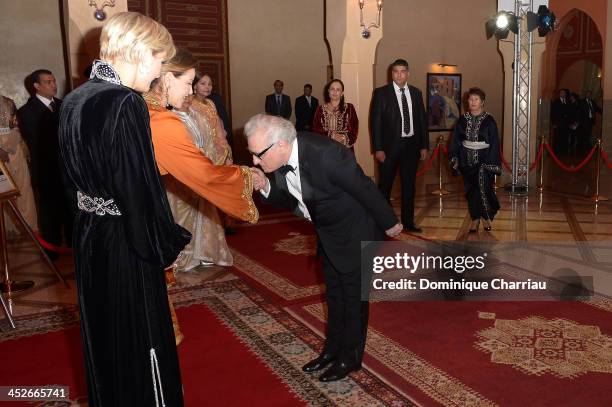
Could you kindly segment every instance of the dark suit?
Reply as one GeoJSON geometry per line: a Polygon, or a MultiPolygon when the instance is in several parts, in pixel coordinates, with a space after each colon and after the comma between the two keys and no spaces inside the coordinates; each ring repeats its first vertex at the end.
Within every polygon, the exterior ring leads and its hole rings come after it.
{"type": "Polygon", "coordinates": [[[34,95],[18,111],[19,126],[30,153],[30,169],[31,181],[36,201],[40,233],[44,240],[58,246],[62,244],[62,228],[65,231],[66,243],[71,244],[72,222],[72,210],[62,180],[63,176],[59,160],[58,143],[58,121],[61,99],[54,98],[55,107],[53,112],[41,101],[34,95]]]}
{"type": "Polygon", "coordinates": [[[579,127],[581,130],[581,134],[579,137],[580,147],[585,150],[591,147],[592,145],[591,137],[593,128],[596,122],[596,117],[597,113],[602,113],[602,109],[591,99],[586,99],[586,98],[579,101],[580,112],[579,116],[580,118],[579,127]]]}
{"type": "Polygon", "coordinates": [[[221,119],[223,123],[223,126],[226,132],[226,139],[231,148],[233,144],[233,138],[231,125],[228,113],[222,98],[219,94],[212,92],[208,97],[208,99],[212,100],[217,110],[218,115],[221,119]]]}
{"type": "Polygon", "coordinates": [[[414,226],[414,204],[416,173],[421,149],[428,149],[429,144],[426,113],[421,92],[413,86],[409,86],[409,90],[412,107],[413,131],[413,137],[402,137],[402,118],[393,82],[391,84],[375,89],[372,100],[370,121],[373,151],[384,151],[386,158],[384,163],[380,164],[379,187],[384,196],[389,199],[394,179],[399,165],[400,172],[402,195],[402,209],[401,214],[403,226],[414,226]]]}
{"type": "Polygon", "coordinates": [[[559,98],[553,101],[551,105],[551,122],[554,127],[553,144],[555,151],[559,153],[567,153],[570,143],[569,138],[570,130],[570,126],[573,114],[572,112],[572,108],[569,102],[569,98],[565,97],[565,103],[559,98]]]}
{"type": "Polygon", "coordinates": [[[277,102],[277,94],[266,95],[265,106],[265,112],[271,115],[280,116],[286,119],[290,119],[292,111],[291,102],[289,96],[282,94],[281,97],[281,105],[279,106],[277,102]]]}
{"type": "MultiPolygon", "coordinates": [[[[360,261],[361,241],[384,240],[385,231],[398,223],[396,216],[374,184],[363,172],[357,163],[352,152],[331,139],[307,132],[299,132],[297,142],[302,199],[307,208],[317,233],[319,248],[318,252],[322,256],[328,308],[328,319],[325,352],[337,356],[351,365],[361,363],[366,338],[368,314],[368,302],[361,302],[361,282],[360,261]]],[[[270,193],[264,201],[292,209],[298,216],[302,215],[298,207],[298,201],[288,190],[286,177],[277,171],[271,184],[270,193]]]]}
{"type": "Polygon", "coordinates": [[[317,98],[311,96],[311,103],[309,106],[306,96],[302,95],[296,99],[295,104],[296,128],[297,131],[302,131],[306,130],[310,131],[312,128],[312,124],[315,112],[319,104],[317,98]]]}

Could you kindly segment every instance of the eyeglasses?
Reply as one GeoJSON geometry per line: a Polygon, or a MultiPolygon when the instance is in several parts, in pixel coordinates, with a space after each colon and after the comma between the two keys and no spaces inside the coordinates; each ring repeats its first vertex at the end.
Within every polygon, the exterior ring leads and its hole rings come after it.
{"type": "Polygon", "coordinates": [[[272,143],[272,144],[260,152],[259,153],[255,153],[251,151],[250,152],[251,154],[259,159],[261,159],[264,154],[273,147],[276,143],[272,143]]]}

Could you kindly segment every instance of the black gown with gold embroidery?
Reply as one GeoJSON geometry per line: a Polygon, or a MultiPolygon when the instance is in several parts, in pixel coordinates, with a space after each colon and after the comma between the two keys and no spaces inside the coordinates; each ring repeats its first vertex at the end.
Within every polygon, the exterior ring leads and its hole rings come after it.
{"type": "Polygon", "coordinates": [[[459,118],[453,131],[449,154],[449,158],[457,170],[463,175],[464,187],[470,215],[473,220],[482,218],[492,220],[500,207],[494,188],[494,175],[501,175],[501,163],[500,148],[497,125],[493,117],[485,111],[476,117],[467,112],[459,118]]]}
{"type": "Polygon", "coordinates": [[[133,90],[124,86],[111,66],[98,61],[94,65],[92,79],[65,97],[60,114],[60,149],[68,178],[78,192],[79,209],[74,226],[74,240],[75,268],[81,317],[81,329],[88,386],[89,406],[183,406],[182,389],[177,353],[168,302],[164,268],[172,263],[192,236],[174,222],[156,163],[152,145],[147,107],[141,96],[133,90]]]}

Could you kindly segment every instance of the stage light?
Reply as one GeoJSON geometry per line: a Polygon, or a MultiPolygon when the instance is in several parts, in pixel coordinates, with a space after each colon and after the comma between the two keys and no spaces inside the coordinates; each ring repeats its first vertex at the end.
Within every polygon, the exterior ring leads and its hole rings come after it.
{"type": "Polygon", "coordinates": [[[529,12],[527,14],[527,19],[528,31],[534,31],[537,27],[539,36],[542,37],[555,30],[556,17],[555,14],[550,11],[546,5],[540,5],[537,13],[529,12]]]}
{"type": "Polygon", "coordinates": [[[509,21],[508,17],[504,14],[501,14],[497,16],[496,21],[496,27],[499,29],[504,29],[508,27],[509,21]]]}
{"type": "Polygon", "coordinates": [[[510,31],[514,32],[515,34],[518,33],[518,20],[516,16],[512,13],[504,11],[501,11],[487,21],[485,26],[486,30],[487,39],[489,39],[494,35],[499,39],[506,39],[510,31]]]}

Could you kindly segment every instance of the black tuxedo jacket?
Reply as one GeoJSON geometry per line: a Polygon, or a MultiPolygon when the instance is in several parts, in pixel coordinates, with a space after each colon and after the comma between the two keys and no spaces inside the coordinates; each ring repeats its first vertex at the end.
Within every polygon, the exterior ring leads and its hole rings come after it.
{"type": "Polygon", "coordinates": [[[54,98],[55,104],[54,113],[48,108],[35,96],[29,98],[28,102],[18,110],[19,127],[30,152],[30,165],[32,182],[33,186],[40,188],[43,187],[56,188],[62,185],[61,181],[59,161],[58,142],[58,122],[61,103],[60,99],[54,98]]]}
{"type": "MultiPolygon", "coordinates": [[[[372,100],[370,121],[371,123],[372,145],[374,151],[384,151],[388,153],[399,147],[402,133],[402,118],[393,83],[375,89],[372,100]]],[[[412,115],[414,130],[414,136],[416,139],[418,149],[429,149],[429,143],[426,113],[423,101],[422,93],[415,87],[409,85],[409,91],[412,103],[412,115]]]]}
{"type": "Polygon", "coordinates": [[[265,111],[267,114],[280,116],[288,120],[291,116],[292,111],[291,102],[289,96],[282,94],[281,104],[281,108],[279,113],[276,97],[275,93],[266,96],[265,105],[265,111]]]}
{"type": "Polygon", "coordinates": [[[318,99],[312,96],[311,97],[311,104],[309,107],[306,97],[303,95],[295,99],[295,102],[296,130],[300,131],[309,130],[312,128],[312,124],[315,112],[319,104],[318,99]]]}
{"type": "MultiPolygon", "coordinates": [[[[384,231],[398,223],[398,219],[389,205],[372,180],[364,174],[351,151],[339,143],[315,133],[299,132],[297,138],[299,165],[299,172],[303,199],[316,230],[320,247],[336,269],[344,273],[359,272],[361,241],[383,240],[385,236],[384,231]]],[[[270,195],[263,201],[292,209],[298,216],[302,216],[297,201],[288,190],[285,176],[276,171],[271,182],[270,195]]]]}
{"type": "Polygon", "coordinates": [[[571,123],[573,114],[572,111],[574,110],[571,105],[568,98],[566,98],[566,103],[562,103],[560,98],[553,100],[551,107],[551,118],[552,124],[558,126],[556,127],[564,128],[568,127],[571,123]]]}
{"type": "Polygon", "coordinates": [[[586,99],[583,99],[578,102],[580,109],[580,119],[581,123],[588,124],[594,124],[596,120],[597,113],[602,113],[602,109],[597,105],[595,101],[591,100],[591,108],[586,99]],[[589,118],[589,109],[591,112],[591,118],[589,118]]]}

